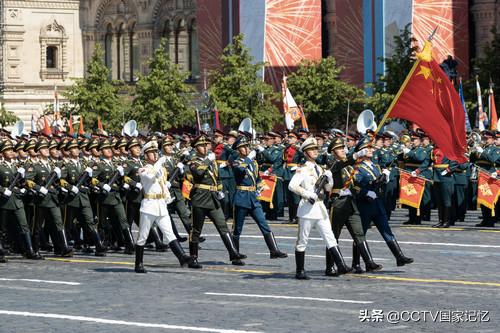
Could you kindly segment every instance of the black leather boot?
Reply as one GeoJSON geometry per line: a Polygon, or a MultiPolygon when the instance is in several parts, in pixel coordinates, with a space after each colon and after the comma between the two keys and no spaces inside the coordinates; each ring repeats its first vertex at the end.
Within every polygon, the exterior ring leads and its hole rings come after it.
{"type": "Polygon", "coordinates": [[[310,278],[306,273],[304,268],[305,256],[305,252],[303,252],[295,251],[296,271],[296,273],[295,278],[301,280],[309,280],[310,278]]]}
{"type": "Polygon", "coordinates": [[[5,255],[4,250],[0,239],[0,263],[7,263],[7,258],[6,260],[5,255]]]}
{"type": "Polygon", "coordinates": [[[444,207],[443,212],[443,223],[441,227],[442,228],[449,228],[451,224],[451,207],[444,207]]]}
{"type": "Polygon", "coordinates": [[[100,236],[97,230],[98,229],[92,228],[90,232],[95,245],[95,256],[102,257],[106,256],[106,248],[101,240],[100,236]]]}
{"type": "Polygon", "coordinates": [[[125,229],[123,229],[123,234],[124,238],[125,246],[124,254],[129,254],[129,255],[134,253],[134,243],[133,238],[131,232],[129,228],[125,229]]]}
{"type": "Polygon", "coordinates": [[[365,263],[366,269],[367,272],[376,271],[380,271],[383,267],[383,266],[376,263],[374,261],[368,245],[367,241],[365,241],[357,245],[357,247],[359,250],[359,252],[365,263]]]}
{"type": "Polygon", "coordinates": [[[270,233],[264,234],[264,238],[270,252],[270,259],[284,258],[288,257],[287,253],[281,252],[278,247],[273,233],[271,231],[270,233]]]}
{"type": "Polygon", "coordinates": [[[183,242],[187,241],[187,238],[185,237],[180,236],[178,232],[177,228],[172,218],[171,219],[171,223],[173,232],[175,236],[179,242],[183,242]]]}
{"type": "Polygon", "coordinates": [[[246,264],[241,260],[246,258],[246,256],[241,254],[237,251],[233,241],[233,237],[230,233],[226,233],[221,235],[221,237],[225,246],[228,251],[230,258],[231,261],[233,265],[242,266],[246,264]]]}
{"type": "Polygon", "coordinates": [[[397,266],[404,266],[405,264],[409,264],[413,262],[413,259],[405,256],[400,248],[399,245],[395,239],[390,241],[386,242],[392,253],[396,259],[397,261],[397,266]]]}
{"type": "Polygon", "coordinates": [[[144,246],[135,245],[135,272],[138,273],[147,273],[143,265],[143,260],[144,246]]]}
{"type": "Polygon", "coordinates": [[[337,270],[339,274],[346,274],[351,272],[353,268],[346,266],[343,257],[341,253],[338,245],[334,246],[329,249],[328,249],[334,261],[337,266],[337,270]]]}
{"type": "Polygon", "coordinates": [[[59,246],[61,250],[61,256],[64,257],[73,257],[73,249],[70,247],[68,245],[65,232],[64,230],[59,230],[58,229],[57,234],[59,238],[59,242],[60,242],[59,246]]]}
{"type": "Polygon", "coordinates": [[[237,251],[237,252],[241,254],[240,251],[240,244],[239,240],[240,241],[239,237],[237,237],[233,235],[232,238],[233,236],[233,241],[235,248],[237,251]]]}
{"type": "Polygon", "coordinates": [[[178,240],[173,240],[168,244],[172,251],[179,261],[181,267],[186,267],[184,266],[188,265],[193,262],[193,258],[185,253],[178,240]]]}
{"type": "Polygon", "coordinates": [[[168,247],[168,246],[164,244],[159,232],[158,228],[155,224],[150,230],[149,236],[154,240],[155,246],[157,252],[166,252],[168,247]]]}
{"type": "Polygon", "coordinates": [[[326,262],[325,275],[328,276],[337,276],[339,275],[334,266],[333,258],[332,257],[328,249],[326,249],[325,258],[326,262]]]}
{"type": "Polygon", "coordinates": [[[188,264],[189,269],[190,268],[197,269],[201,269],[202,267],[202,265],[198,263],[198,243],[190,242],[189,243],[189,249],[190,255],[192,258],[192,262],[188,264]]]}
{"type": "Polygon", "coordinates": [[[44,259],[39,253],[34,251],[33,248],[31,240],[31,236],[29,233],[25,233],[21,235],[25,243],[26,257],[27,259],[36,260],[42,260],[44,259]]]}
{"type": "Polygon", "coordinates": [[[355,242],[353,242],[352,249],[352,265],[353,273],[357,274],[361,274],[365,273],[360,264],[360,251],[358,247],[355,242]]]}

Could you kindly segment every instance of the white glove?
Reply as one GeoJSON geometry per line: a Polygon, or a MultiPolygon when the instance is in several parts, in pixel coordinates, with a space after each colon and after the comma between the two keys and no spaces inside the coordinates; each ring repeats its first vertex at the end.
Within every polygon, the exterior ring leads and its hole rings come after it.
{"type": "Polygon", "coordinates": [[[104,191],[109,192],[111,191],[111,187],[107,184],[104,184],[102,188],[104,191]]]}
{"type": "Polygon", "coordinates": [[[78,194],[79,193],[79,189],[75,186],[72,186],[71,190],[74,194],[78,194]]]}
{"type": "Polygon", "coordinates": [[[64,193],[68,193],[68,190],[67,189],[63,187],[62,189],[61,187],[61,191],[64,193]]]}
{"type": "Polygon", "coordinates": [[[248,155],[247,157],[251,160],[253,160],[256,156],[256,151],[254,150],[252,150],[248,155]]]}
{"type": "Polygon", "coordinates": [[[442,171],[441,174],[443,176],[447,175],[448,173],[448,172],[446,169],[442,171]]]}
{"type": "Polygon", "coordinates": [[[26,193],[26,189],[25,188],[21,188],[20,191],[21,194],[25,194],[26,193]]]}
{"type": "Polygon", "coordinates": [[[123,165],[122,167],[121,165],[116,168],[116,169],[120,174],[120,176],[124,176],[124,170],[123,165]]]}
{"type": "Polygon", "coordinates": [[[185,165],[184,167],[184,164],[182,162],[178,162],[180,163],[177,163],[176,167],[180,170],[181,173],[183,173],[185,165]]]}
{"type": "Polygon", "coordinates": [[[269,176],[269,174],[270,174],[268,170],[267,170],[263,173],[265,176],[269,176]]]}
{"type": "Polygon", "coordinates": [[[47,187],[46,189],[43,185],[39,190],[39,192],[43,194],[44,196],[48,194],[48,192],[47,187]]]}
{"type": "Polygon", "coordinates": [[[10,197],[12,195],[12,191],[6,188],[7,189],[4,189],[3,195],[7,197],[10,197]]]}
{"type": "Polygon", "coordinates": [[[25,178],[25,169],[22,167],[21,167],[17,169],[17,172],[22,176],[20,177],[25,178]]]}
{"type": "Polygon", "coordinates": [[[221,200],[225,198],[225,196],[224,192],[220,191],[217,193],[217,196],[220,201],[221,200]]]}
{"type": "Polygon", "coordinates": [[[386,169],[383,169],[382,172],[386,177],[386,183],[388,183],[390,179],[389,180],[390,176],[390,170],[386,169]]]}
{"type": "Polygon", "coordinates": [[[366,156],[368,149],[366,148],[361,149],[360,151],[353,154],[353,158],[356,159],[366,156]]]}
{"type": "Polygon", "coordinates": [[[166,181],[166,184],[165,184],[168,189],[170,189],[172,185],[171,184],[169,181],[166,181]]]}
{"type": "Polygon", "coordinates": [[[495,178],[496,180],[497,176],[497,172],[492,172],[494,173],[491,173],[490,177],[493,178],[495,178]]]}
{"type": "Polygon", "coordinates": [[[366,195],[368,195],[366,196],[372,199],[376,199],[377,198],[377,194],[376,193],[372,191],[368,191],[366,195]]]}
{"type": "Polygon", "coordinates": [[[315,201],[319,198],[318,197],[317,194],[311,191],[306,191],[304,194],[305,198],[307,199],[311,199],[315,201]]]}
{"type": "Polygon", "coordinates": [[[404,154],[406,154],[411,151],[409,148],[405,147],[403,149],[404,154]]]}
{"type": "Polygon", "coordinates": [[[122,189],[128,190],[130,188],[129,184],[125,183],[124,183],[122,187],[124,188],[122,189]]]}
{"type": "Polygon", "coordinates": [[[294,171],[298,169],[298,167],[296,166],[294,166],[289,170],[294,171]]]}
{"type": "Polygon", "coordinates": [[[258,147],[257,145],[257,149],[259,152],[263,152],[265,149],[265,148],[259,145],[258,147]]]}
{"type": "Polygon", "coordinates": [[[212,152],[210,152],[207,156],[207,157],[210,161],[214,161],[216,159],[216,155],[212,152]]]}
{"type": "Polygon", "coordinates": [[[137,189],[142,190],[143,187],[141,183],[137,182],[135,186],[137,189]]]}
{"type": "Polygon", "coordinates": [[[53,170],[56,174],[58,178],[61,178],[61,169],[59,167],[55,167],[53,170]]]}
{"type": "Polygon", "coordinates": [[[339,196],[342,197],[347,196],[351,196],[352,194],[350,190],[348,189],[341,189],[339,192],[339,196]]]}
{"type": "Polygon", "coordinates": [[[416,171],[413,171],[409,174],[411,174],[411,177],[417,177],[418,176],[416,171]]]}
{"type": "Polygon", "coordinates": [[[220,168],[226,168],[227,166],[226,162],[224,162],[220,164],[219,167],[220,168]]]}
{"type": "Polygon", "coordinates": [[[84,170],[87,174],[88,172],[89,177],[92,177],[93,171],[93,169],[89,167],[88,167],[84,170]]]}
{"type": "Polygon", "coordinates": [[[184,150],[182,154],[182,155],[187,156],[191,153],[187,150],[184,150]]]}
{"type": "Polygon", "coordinates": [[[478,146],[475,148],[475,149],[477,153],[481,154],[484,150],[482,147],[478,146]]]}
{"type": "Polygon", "coordinates": [[[333,183],[333,176],[331,171],[330,170],[326,170],[324,173],[324,175],[329,179],[327,180],[331,183],[333,183]]]}

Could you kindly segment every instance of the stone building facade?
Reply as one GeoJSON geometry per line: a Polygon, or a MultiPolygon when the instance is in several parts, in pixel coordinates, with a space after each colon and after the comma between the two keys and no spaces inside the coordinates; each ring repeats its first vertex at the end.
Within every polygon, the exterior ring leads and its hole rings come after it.
{"type": "Polygon", "coordinates": [[[500,31],[500,1],[496,0],[471,0],[470,15],[471,13],[472,23],[471,36],[473,57],[480,58],[484,55],[484,48],[486,44],[492,40],[493,36],[491,32],[492,27],[496,27],[497,31],[500,31]]]}

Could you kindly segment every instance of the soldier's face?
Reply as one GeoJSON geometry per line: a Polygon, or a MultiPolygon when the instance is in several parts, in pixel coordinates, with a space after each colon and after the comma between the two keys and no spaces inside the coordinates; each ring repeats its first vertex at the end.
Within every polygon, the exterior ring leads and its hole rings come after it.
{"type": "Polygon", "coordinates": [[[238,148],[238,153],[239,151],[240,156],[244,157],[248,156],[249,152],[250,152],[250,148],[247,146],[243,146],[238,148]]]}
{"type": "Polygon", "coordinates": [[[140,147],[136,145],[136,146],[131,147],[129,150],[130,154],[134,157],[138,157],[140,156],[140,152],[141,148],[140,147]]]}
{"type": "Polygon", "coordinates": [[[236,138],[232,137],[234,136],[229,136],[227,140],[228,144],[231,145],[235,142],[236,138]]]}
{"type": "Polygon", "coordinates": [[[51,149],[50,149],[49,153],[52,158],[56,159],[60,157],[60,152],[55,148],[51,149]]]}
{"type": "Polygon", "coordinates": [[[75,147],[71,148],[69,152],[71,157],[74,158],[78,158],[80,153],[80,152],[79,148],[75,147]]]}
{"type": "Polygon", "coordinates": [[[294,136],[289,136],[288,138],[288,142],[293,145],[294,144],[297,142],[297,138],[294,136]]]}
{"type": "Polygon", "coordinates": [[[392,144],[392,139],[385,139],[384,142],[384,146],[386,147],[390,147],[392,144]]]}
{"type": "Polygon", "coordinates": [[[208,145],[200,145],[196,146],[196,152],[201,155],[204,156],[207,154],[208,149],[208,145]]]}
{"type": "Polygon", "coordinates": [[[37,152],[33,149],[29,149],[28,152],[31,158],[32,157],[36,157],[38,156],[37,152]]]}
{"type": "Polygon", "coordinates": [[[214,138],[215,143],[217,144],[222,142],[223,140],[223,136],[218,135],[217,134],[214,138]]]}
{"type": "Polygon", "coordinates": [[[500,138],[496,138],[495,141],[495,145],[498,146],[500,145],[500,138]]]}
{"type": "Polygon", "coordinates": [[[372,146],[368,146],[370,147],[367,147],[367,152],[365,156],[368,158],[372,158],[373,156],[374,148],[372,146]]]}
{"type": "Polygon", "coordinates": [[[158,152],[156,151],[150,151],[145,154],[145,157],[148,163],[153,164],[158,160],[158,152]]]}
{"type": "Polygon", "coordinates": [[[168,155],[172,154],[173,152],[173,145],[165,145],[164,147],[163,145],[165,153],[168,155]]]}
{"type": "Polygon", "coordinates": [[[18,158],[22,159],[26,159],[28,156],[28,155],[25,151],[21,149],[21,150],[18,151],[18,158]]]}
{"type": "Polygon", "coordinates": [[[317,148],[313,149],[310,149],[305,152],[305,154],[309,159],[314,161],[318,157],[319,153],[317,148]]]}
{"type": "Polygon", "coordinates": [[[413,147],[418,147],[422,144],[421,143],[420,139],[413,139],[412,142],[413,147]]]}
{"type": "Polygon", "coordinates": [[[347,142],[347,146],[350,148],[354,147],[356,143],[356,141],[351,139],[348,139],[347,142]]]}
{"type": "Polygon", "coordinates": [[[48,148],[42,148],[40,149],[39,150],[39,154],[44,158],[48,158],[50,155],[48,148]]]}
{"type": "Polygon", "coordinates": [[[376,148],[379,149],[383,146],[383,140],[381,139],[377,139],[375,145],[376,148]]]}
{"type": "Polygon", "coordinates": [[[317,142],[318,146],[323,146],[324,142],[324,139],[320,137],[315,138],[317,139],[317,142]]]}
{"type": "Polygon", "coordinates": [[[334,152],[336,159],[341,160],[345,159],[346,157],[346,153],[344,149],[344,148],[341,147],[336,149],[335,148],[334,152]]]}
{"type": "Polygon", "coordinates": [[[102,156],[106,158],[109,158],[113,157],[113,152],[111,148],[106,148],[102,149],[102,156]]]}
{"type": "Polygon", "coordinates": [[[96,148],[92,148],[91,150],[91,154],[95,157],[99,157],[101,154],[101,152],[96,148]]]}
{"type": "Polygon", "coordinates": [[[280,137],[275,137],[274,142],[276,144],[281,144],[282,140],[282,138],[280,137]]]}
{"type": "Polygon", "coordinates": [[[3,157],[7,160],[11,160],[14,159],[15,155],[14,151],[12,149],[8,149],[6,150],[2,153],[3,157]]]}

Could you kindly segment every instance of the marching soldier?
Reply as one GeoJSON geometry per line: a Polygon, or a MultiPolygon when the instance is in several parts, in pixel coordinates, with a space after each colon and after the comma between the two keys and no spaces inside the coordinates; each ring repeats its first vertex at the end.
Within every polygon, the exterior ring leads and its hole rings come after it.
{"type": "Polygon", "coordinates": [[[433,161],[433,173],[434,187],[438,204],[439,222],[432,226],[436,228],[449,228],[451,221],[452,198],[454,194],[454,188],[455,190],[453,173],[458,169],[458,163],[447,158],[439,147],[434,147],[431,157],[433,161]]]}
{"type": "Polygon", "coordinates": [[[383,200],[387,216],[390,221],[392,211],[396,208],[397,189],[398,185],[397,180],[397,169],[396,167],[397,157],[392,148],[393,142],[393,135],[387,132],[382,135],[382,147],[374,153],[374,162],[380,166],[382,170],[389,170],[389,178],[387,183],[383,187],[383,200]]]}
{"type": "Polygon", "coordinates": [[[190,142],[196,152],[196,156],[191,162],[190,169],[193,179],[193,188],[191,192],[192,212],[192,216],[193,226],[191,231],[189,244],[190,254],[195,260],[189,264],[190,268],[198,269],[203,267],[197,262],[199,238],[204,224],[205,217],[208,216],[214,224],[222,239],[229,253],[230,259],[233,265],[244,265],[243,261],[246,257],[238,252],[233,241],[233,237],[229,231],[222,210],[221,201],[224,195],[222,191],[222,186],[218,179],[218,168],[215,159],[215,154],[211,153],[207,154],[209,141],[206,136],[202,134],[190,142]]]}
{"type": "Polygon", "coordinates": [[[309,279],[304,269],[305,253],[311,229],[316,227],[326,244],[328,250],[338,268],[338,274],[345,274],[353,270],[347,267],[345,263],[332,230],[327,210],[323,201],[318,191],[330,191],[333,185],[333,181],[332,174],[329,170],[325,171],[319,166],[315,162],[319,154],[318,149],[316,138],[307,138],[301,146],[300,151],[305,154],[306,163],[298,169],[290,181],[289,189],[301,197],[298,209],[299,225],[298,237],[295,248],[296,272],[295,279],[305,280],[309,279]],[[323,184],[317,184],[318,180],[323,177],[327,177],[323,184]],[[320,186],[325,188],[316,188],[320,186]]]}
{"type": "Polygon", "coordinates": [[[262,165],[263,167],[263,171],[276,176],[277,177],[275,190],[273,198],[273,208],[269,208],[266,215],[266,220],[278,220],[279,214],[283,209],[284,201],[283,194],[284,196],[283,179],[285,174],[283,154],[285,149],[275,144],[276,137],[280,137],[280,135],[273,132],[268,133],[269,138],[267,142],[267,148],[261,151],[263,161],[262,165]]]}
{"type": "Polygon", "coordinates": [[[156,223],[162,232],[174,254],[178,259],[181,266],[192,263],[193,258],[185,254],[179,242],[174,235],[167,207],[168,201],[171,200],[168,188],[170,185],[167,179],[167,171],[163,166],[165,160],[165,156],[158,160],[158,145],[156,141],[150,141],[144,145],[141,152],[144,156],[147,164],[139,169],[139,173],[144,194],[141,204],[140,211],[139,236],[137,240],[136,249],[135,273],[146,273],[143,264],[143,257],[144,247],[152,226],[156,223]]]}
{"type": "Polygon", "coordinates": [[[76,138],[67,142],[65,149],[69,152],[68,158],[64,164],[62,169],[63,177],[60,182],[66,190],[65,201],[67,204],[67,223],[72,223],[76,219],[86,234],[90,236],[92,242],[95,246],[95,256],[106,256],[106,248],[104,247],[98,232],[97,226],[91,206],[89,196],[89,183],[94,171],[89,166],[85,167],[79,158],[80,150],[76,138]]]}
{"type": "Polygon", "coordinates": [[[20,184],[24,181],[26,170],[22,167],[16,168],[14,161],[14,154],[12,142],[8,139],[0,143],[0,152],[3,158],[0,162],[0,214],[5,220],[15,224],[20,233],[25,249],[25,254],[28,259],[39,260],[44,258],[39,253],[34,251],[29,227],[26,218],[22,196],[25,191],[20,184]]]}
{"type": "MultiPolygon", "coordinates": [[[[250,151],[250,143],[245,136],[240,136],[232,146],[233,150],[238,151],[239,158],[234,161],[232,165],[234,171],[236,184],[236,192],[234,200],[235,219],[233,232],[234,242],[237,250],[239,251],[239,240],[243,227],[246,215],[251,215],[263,235],[270,252],[270,259],[282,258],[286,258],[287,254],[279,250],[274,236],[267,222],[261,205],[257,197],[258,197],[260,182],[258,164],[254,161],[250,151]]],[[[252,151],[254,155],[256,151],[252,151]]]]}
{"type": "Polygon", "coordinates": [[[124,174],[124,170],[122,166],[115,166],[112,162],[113,155],[112,148],[112,142],[108,139],[104,139],[99,145],[99,149],[102,154],[102,158],[100,162],[93,166],[93,176],[92,180],[94,185],[100,189],[100,193],[98,197],[100,211],[99,213],[100,225],[106,224],[106,218],[108,218],[117,231],[118,238],[121,234],[125,243],[125,254],[134,254],[134,247],[133,238],[129,227],[122,199],[119,191],[124,174]]]}
{"type": "Polygon", "coordinates": [[[354,186],[359,188],[356,198],[365,236],[372,222],[373,222],[389,247],[397,262],[397,266],[401,266],[412,263],[413,259],[405,256],[400,248],[398,243],[389,225],[387,216],[383,202],[381,199],[381,193],[380,188],[389,174],[387,171],[382,172],[379,166],[372,163],[373,151],[372,140],[368,135],[360,140],[355,150],[359,152],[366,148],[366,153],[359,159],[360,163],[354,177],[354,186]]]}
{"type": "MultiPolygon", "coordinates": [[[[356,202],[353,197],[352,181],[353,167],[357,159],[363,157],[366,153],[365,149],[347,156],[344,147],[344,141],[340,138],[334,138],[328,148],[328,153],[332,154],[334,159],[330,167],[333,180],[333,187],[331,191],[331,208],[330,219],[335,237],[338,241],[342,230],[345,225],[353,240],[353,247],[352,268],[355,273],[359,274],[364,272],[361,267],[360,262],[360,255],[365,262],[367,271],[377,271],[382,269],[382,265],[375,263],[370,251],[364,234],[360,216],[356,202]]],[[[338,275],[334,268],[333,258],[327,248],[326,255],[326,266],[325,275],[330,276],[334,276],[338,275]]]]}
{"type": "MultiPolygon", "coordinates": [[[[224,133],[217,129],[214,134],[214,147],[213,151],[216,155],[216,159],[219,169],[219,175],[223,188],[224,195],[223,204],[223,209],[226,220],[233,219],[233,200],[235,192],[235,186],[233,170],[231,168],[231,163],[238,155],[232,150],[230,145],[223,142],[224,138],[224,133]]],[[[230,133],[230,138],[236,133],[230,133]]],[[[234,138],[232,138],[231,142],[234,142],[234,138]]]]}
{"type": "Polygon", "coordinates": [[[46,139],[42,139],[37,142],[35,149],[39,155],[39,161],[27,169],[27,186],[36,193],[35,200],[36,209],[35,218],[35,224],[33,228],[33,234],[34,246],[38,247],[39,234],[44,223],[49,230],[54,246],[54,253],[67,257],[73,256],[73,249],[69,247],[63,222],[56,184],[61,177],[61,169],[50,161],[49,143],[46,139]]]}
{"type": "Polygon", "coordinates": [[[300,197],[291,191],[288,190],[288,186],[290,181],[298,167],[302,163],[303,155],[299,152],[299,148],[297,144],[298,137],[296,133],[290,132],[288,135],[288,141],[285,147],[284,156],[285,161],[286,165],[286,171],[285,175],[284,184],[285,191],[287,198],[289,218],[289,223],[296,224],[298,223],[297,218],[297,211],[298,205],[300,201],[300,197]]]}

